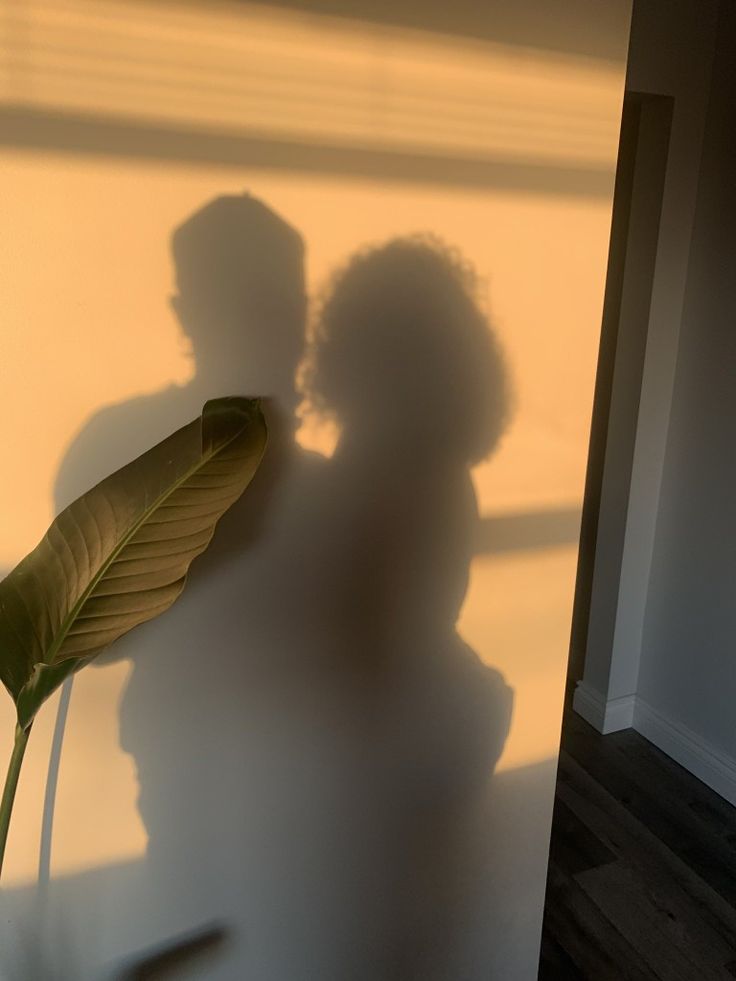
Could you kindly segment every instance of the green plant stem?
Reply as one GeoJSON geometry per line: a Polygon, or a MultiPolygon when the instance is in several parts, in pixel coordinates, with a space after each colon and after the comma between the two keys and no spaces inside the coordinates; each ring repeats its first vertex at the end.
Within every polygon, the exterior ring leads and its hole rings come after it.
{"type": "Polygon", "coordinates": [[[14,746],[9,765],[0,806],[0,878],[2,873],[3,862],[9,827],[20,771],[30,732],[30,726],[24,729],[16,725],[14,746]]]}

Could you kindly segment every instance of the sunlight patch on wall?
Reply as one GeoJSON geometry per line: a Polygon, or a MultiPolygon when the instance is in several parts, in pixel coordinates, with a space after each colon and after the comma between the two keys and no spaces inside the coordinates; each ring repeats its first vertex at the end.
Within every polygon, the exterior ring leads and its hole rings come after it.
{"type": "MultiPolygon", "coordinates": [[[[119,750],[118,708],[131,668],[127,661],[89,669],[77,676],[64,739],[54,819],[50,872],[54,876],[76,873],[113,863],[137,859],[145,854],[147,836],[136,807],[138,788],[133,759],[119,750]]],[[[48,764],[58,700],[57,696],[43,707],[34,726],[22,775],[9,838],[7,863],[3,871],[4,884],[13,886],[33,882],[38,874],[42,816],[48,764]]],[[[12,732],[12,714],[9,701],[4,698],[0,720],[4,750],[7,732],[12,732]]]]}
{"type": "MultiPolygon", "coordinates": [[[[549,193],[359,178],[316,176],[250,167],[202,167],[3,150],[4,219],[14,233],[0,244],[5,328],[2,384],[8,410],[4,449],[16,476],[0,485],[0,509],[14,518],[0,542],[0,571],[7,570],[34,546],[54,514],[57,472],[73,439],[101,408],[149,393],[180,391],[197,385],[197,361],[169,305],[173,287],[169,239],[174,228],[215,196],[249,191],[270,206],[305,237],[309,294],[317,298],[332,271],[363,245],[418,231],[437,234],[474,264],[482,278],[486,307],[507,355],[517,408],[497,453],[472,472],[482,518],[579,505],[582,497],[610,222],[610,196],[579,197],[574,181],[549,193]]],[[[0,62],[0,99],[6,106],[249,135],[259,138],[549,165],[597,166],[612,183],[622,87],[622,67],[576,58],[237,4],[125,4],[111,0],[24,0],[6,11],[0,62]]],[[[501,671],[516,697],[512,728],[499,769],[513,769],[556,756],[575,571],[575,543],[494,553],[492,547],[474,558],[459,631],[482,662],[501,671]]],[[[118,746],[118,706],[128,665],[115,664],[77,676],[62,763],[53,859],[55,876],[141,857],[147,840],[136,807],[137,786],[131,758],[118,746]]],[[[11,838],[8,882],[29,881],[37,866],[43,790],[54,704],[44,707],[34,733],[11,838]]],[[[303,447],[330,454],[336,432],[307,411],[298,437],[303,447]]],[[[8,754],[13,718],[3,705],[0,761],[8,754]]],[[[242,364],[241,393],[260,394],[259,379],[242,364]]],[[[140,433],[140,451],[167,433],[140,433]]]]}
{"type": "Polygon", "coordinates": [[[577,561],[577,546],[571,545],[541,550],[535,549],[514,554],[477,556],[472,565],[469,590],[459,623],[460,633],[486,664],[500,671],[515,691],[511,735],[496,769],[498,773],[538,763],[556,755],[562,706],[563,687],[568,655],[567,646],[577,561]]]}
{"type": "MultiPolygon", "coordinates": [[[[101,406],[196,379],[196,369],[168,304],[173,284],[168,240],[174,227],[213,196],[249,189],[275,208],[306,237],[309,292],[317,297],[332,272],[360,245],[419,230],[431,230],[461,250],[483,276],[487,308],[507,354],[517,409],[499,450],[473,473],[482,517],[579,504],[584,481],[591,392],[597,346],[610,205],[576,199],[446,190],[243,171],[225,174],[199,169],[19,155],[5,159],[5,172],[13,227],[20,229],[12,252],[6,314],[13,377],[5,381],[10,403],[36,406],[8,430],[8,451],[23,462],[24,506],[3,542],[7,567],[34,545],[52,514],[55,474],[72,437],[101,406]]],[[[575,544],[563,549],[480,555],[475,560],[459,630],[484,662],[499,668],[516,694],[513,728],[501,766],[512,767],[555,755],[575,569],[575,544]]],[[[299,436],[304,447],[329,453],[334,445],[335,431],[308,413],[299,436]]],[[[96,702],[92,690],[112,669],[78,677],[72,717],[96,702]]],[[[112,688],[104,698],[110,727],[107,751],[130,785],[129,761],[114,744],[115,696],[112,688]]],[[[54,853],[61,869],[84,864],[72,834],[69,854],[54,853]]],[[[72,725],[62,776],[62,794],[74,774],[72,725]]],[[[13,513],[18,488],[3,486],[5,513],[13,513]]],[[[129,791],[130,840],[142,843],[129,791]]],[[[257,391],[258,383],[242,365],[243,391],[257,391]]],[[[92,781],[88,789],[90,810],[103,804],[92,781]]],[[[80,765],[93,767],[80,741],[80,765]]],[[[119,858],[117,847],[110,839],[110,860],[119,858]]],[[[141,451],[154,438],[141,433],[141,451]]]]}
{"type": "Polygon", "coordinates": [[[582,57],[505,46],[250,4],[126,3],[116,0],[23,0],[4,11],[0,51],[0,100],[8,105],[214,131],[255,134],[262,138],[462,157],[608,166],[615,155],[617,132],[609,123],[618,110],[620,66],[582,57]]]}

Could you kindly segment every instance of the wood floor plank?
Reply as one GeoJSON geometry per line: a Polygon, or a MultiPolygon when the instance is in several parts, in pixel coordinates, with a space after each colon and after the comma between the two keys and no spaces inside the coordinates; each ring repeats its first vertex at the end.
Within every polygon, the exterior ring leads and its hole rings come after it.
{"type": "Polygon", "coordinates": [[[686,923],[671,911],[671,903],[659,901],[656,893],[636,871],[624,862],[616,862],[580,873],[574,877],[582,888],[658,976],[669,981],[731,981],[723,960],[719,965],[711,963],[712,952],[704,949],[686,923]]]}
{"type": "Polygon", "coordinates": [[[662,776],[655,782],[648,771],[642,771],[606,737],[602,737],[584,722],[575,718],[569,724],[564,740],[566,749],[587,772],[674,852],[680,856],[731,905],[736,905],[736,853],[729,843],[688,807],[674,785],[662,776]]]}
{"type": "Polygon", "coordinates": [[[640,874],[654,893],[656,901],[670,911],[687,929],[693,943],[705,963],[723,964],[736,957],[736,910],[727,902],[687,864],[593,779],[580,765],[563,750],[560,760],[557,794],[567,805],[606,845],[640,874]]]}
{"type": "Polygon", "coordinates": [[[555,805],[539,981],[727,981],[736,976],[736,810],[632,729],[603,737],[572,711],[568,701],[565,717],[555,805]]]}
{"type": "Polygon", "coordinates": [[[539,981],[587,981],[587,977],[580,972],[570,957],[560,944],[554,939],[548,929],[543,929],[540,958],[539,981]]]}
{"type": "Polygon", "coordinates": [[[666,782],[674,788],[684,804],[709,826],[712,832],[728,839],[736,836],[736,809],[679,764],[673,760],[633,729],[627,729],[609,735],[606,740],[628,758],[635,762],[639,771],[647,773],[650,778],[658,783],[666,782]]]}
{"type": "Polygon", "coordinates": [[[559,796],[555,801],[550,851],[550,858],[572,875],[616,860],[616,854],[611,851],[592,830],[583,823],[559,796]]]}
{"type": "Polygon", "coordinates": [[[545,927],[549,936],[563,948],[579,973],[585,978],[597,981],[662,981],[643,960],[639,954],[611,923],[575,880],[553,862],[549,865],[547,900],[545,910],[545,927]]]}

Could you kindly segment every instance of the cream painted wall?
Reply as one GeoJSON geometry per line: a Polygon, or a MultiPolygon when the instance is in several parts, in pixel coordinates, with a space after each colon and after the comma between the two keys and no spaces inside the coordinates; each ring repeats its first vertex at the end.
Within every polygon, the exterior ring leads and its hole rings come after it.
{"type": "MultiPolygon", "coordinates": [[[[635,705],[642,659],[647,656],[644,639],[668,442],[692,248],[708,106],[710,100],[719,6],[717,0],[672,3],[637,4],[633,14],[626,87],[634,92],[672,98],[672,121],[652,283],[643,283],[635,262],[626,271],[628,291],[651,291],[640,393],[628,392],[626,382],[614,393],[614,406],[606,440],[618,451],[633,457],[631,480],[623,502],[614,481],[603,492],[612,496],[602,502],[601,529],[617,528],[609,542],[603,536],[597,546],[590,624],[585,655],[584,683],[576,704],[592,723],[609,731],[630,726],[643,727],[646,723],[636,717],[635,705]],[[628,419],[632,397],[637,403],[636,433],[631,433],[628,419]],[[622,505],[626,511],[623,535],[620,530],[622,505]],[[619,417],[615,416],[616,399],[623,408],[619,417]]],[[[663,728],[656,732],[647,724],[645,734],[671,753],[673,744],[663,745],[663,728]]],[[[659,709],[653,686],[649,686],[646,700],[659,709]]]]}
{"type": "MultiPolygon", "coordinates": [[[[3,148],[3,242],[5,455],[14,465],[0,489],[4,529],[0,567],[8,571],[35,543],[54,514],[56,477],[71,446],[77,449],[65,486],[79,492],[171,429],[160,393],[181,393],[178,412],[198,410],[197,365],[168,302],[173,286],[169,239],[174,228],[215,196],[248,191],[268,204],[305,238],[308,294],[316,296],[334,269],[361,246],[416,231],[436,233],[470,260],[482,278],[484,301],[508,359],[516,410],[498,451],[471,474],[486,532],[478,539],[457,629],[476,661],[513,690],[513,721],[495,772],[477,788],[483,803],[465,814],[457,924],[433,895],[432,860],[416,878],[377,866],[373,891],[406,889],[407,934],[439,914],[435,954],[416,953],[406,976],[523,979],[535,977],[576,558],[575,523],[581,500],[606,261],[629,7],[612,1],[619,38],[617,58],[433,33],[246,5],[170,6],[146,13],[144,6],[40,2],[20,5],[14,22],[27,57],[5,62],[3,108],[31,117],[36,135],[55,118],[103,116],[125,132],[133,113],[155,128],[191,126],[190,144],[236,132],[255,141],[238,162],[146,159],[99,146],[95,153],[16,145],[3,148]],[[298,146],[364,153],[369,163],[322,172],[295,149],[293,165],[269,166],[258,146],[286,140],[298,146]],[[151,410],[119,444],[104,438],[105,422],[127,411],[102,409],[147,397],[151,410]],[[239,73],[247,64],[240,101],[217,96],[239,73]],[[344,84],[340,113],[335,88],[309,105],[309,87],[344,84]],[[392,169],[391,154],[422,164],[392,169]],[[287,94],[276,84],[287,68],[293,74],[287,94]],[[513,534],[527,519],[543,532],[513,534]],[[115,70],[127,58],[128,80],[115,70]]],[[[210,693],[222,730],[193,735],[186,748],[201,747],[203,764],[180,759],[182,789],[189,769],[214,783],[188,787],[187,818],[158,801],[152,823],[148,764],[124,731],[176,736],[177,708],[161,706],[158,720],[143,697],[129,719],[139,659],[186,642],[228,595],[237,608],[238,588],[281,563],[291,544],[276,528],[224,578],[213,574],[163,620],[130,636],[117,659],[77,676],[65,732],[55,809],[50,887],[37,886],[43,795],[57,699],[46,706],[34,730],[11,833],[3,899],[3,956],[8,978],[15,978],[31,945],[49,978],[111,978],[136,953],[214,920],[230,931],[230,943],[207,967],[195,966],[184,977],[230,978],[236,969],[256,978],[344,978],[357,963],[372,978],[391,947],[378,913],[357,906],[334,862],[365,847],[365,827],[344,817],[355,810],[367,822],[377,803],[337,777],[355,773],[352,744],[334,745],[349,709],[337,699],[272,689],[247,724],[239,689],[215,684],[210,693]],[[271,752],[282,769],[280,837],[228,825],[222,814],[268,814],[254,798],[271,752]],[[331,795],[357,841],[325,842],[318,818],[331,795]],[[191,828],[212,818],[222,837],[198,838],[191,828]],[[300,809],[311,868],[299,867],[300,809]],[[203,864],[186,849],[199,840],[212,850],[203,864]],[[170,821],[170,848],[151,842],[170,821]],[[251,768],[239,784],[240,749],[251,768]],[[320,727],[309,710],[333,720],[320,727]],[[228,878],[239,863],[248,876],[228,878]]],[[[335,434],[312,414],[303,416],[300,445],[329,457],[335,434]]],[[[9,700],[0,711],[0,754],[9,752],[13,716],[9,700]]],[[[220,637],[234,651],[249,645],[234,616],[220,637]]],[[[589,38],[596,13],[570,5],[569,16],[589,38]]],[[[196,677],[182,674],[181,705],[197,704],[196,677]]],[[[402,736],[376,758],[379,770],[402,753],[402,736]]],[[[242,366],[242,391],[259,391],[259,377],[242,366]]],[[[240,366],[230,366],[221,384],[240,383],[240,366]]],[[[441,778],[464,760],[437,761],[441,778]]],[[[459,703],[450,728],[471,711],[459,703]]],[[[418,838],[424,819],[409,808],[418,838]]],[[[409,720],[415,699],[404,695],[409,720]]]]}
{"type": "Polygon", "coordinates": [[[733,724],[734,673],[732,668],[733,614],[729,596],[734,579],[731,500],[734,477],[729,435],[733,428],[733,294],[728,257],[733,253],[734,193],[730,175],[736,150],[731,129],[736,88],[731,52],[736,30],[736,19],[730,5],[720,4],[710,89],[697,187],[697,196],[668,428],[641,651],[638,696],[650,709],[654,719],[635,720],[635,726],[732,803],[736,801],[736,742],[733,724]],[[666,728],[675,735],[667,742],[666,728]]]}

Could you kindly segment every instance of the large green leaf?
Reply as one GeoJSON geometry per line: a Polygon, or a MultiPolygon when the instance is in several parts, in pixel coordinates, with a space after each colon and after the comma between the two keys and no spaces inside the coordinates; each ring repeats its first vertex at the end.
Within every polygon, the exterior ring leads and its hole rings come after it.
{"type": "Polygon", "coordinates": [[[190,562],[208,546],[218,519],[240,496],[257,469],[266,446],[266,428],[257,399],[225,398],[207,402],[200,417],[94,487],[59,514],[38,546],[0,583],[0,678],[16,703],[19,725],[26,730],[44,700],[64,681],[131,628],[164,612],[182,592],[190,562]]]}

